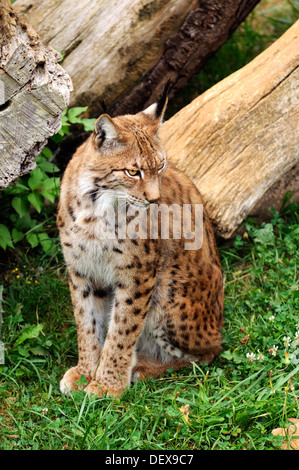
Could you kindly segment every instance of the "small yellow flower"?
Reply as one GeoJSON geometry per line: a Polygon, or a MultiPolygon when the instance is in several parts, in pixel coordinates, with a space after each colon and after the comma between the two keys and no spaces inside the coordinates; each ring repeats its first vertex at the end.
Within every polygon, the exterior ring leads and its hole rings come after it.
{"type": "Polygon", "coordinates": [[[35,285],[39,283],[38,282],[36,279],[34,282],[35,285]]]}
{"type": "Polygon", "coordinates": [[[17,279],[21,277],[19,276],[18,274],[16,277],[17,279]]]}
{"type": "Polygon", "coordinates": [[[286,365],[289,365],[291,362],[289,358],[289,355],[286,351],[285,354],[285,361],[284,361],[286,365]]]}

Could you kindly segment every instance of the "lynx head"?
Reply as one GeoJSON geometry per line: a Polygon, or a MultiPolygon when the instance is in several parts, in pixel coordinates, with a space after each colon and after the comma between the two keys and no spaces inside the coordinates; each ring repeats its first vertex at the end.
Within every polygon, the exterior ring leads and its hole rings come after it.
{"type": "Polygon", "coordinates": [[[89,179],[92,184],[92,188],[88,184],[88,191],[92,196],[94,202],[107,198],[112,198],[126,197],[127,203],[139,206],[146,206],[159,200],[161,181],[167,165],[165,152],[157,135],[158,130],[163,118],[167,104],[167,95],[169,84],[168,82],[159,101],[153,104],[143,111],[133,115],[125,115],[112,118],[107,114],[103,114],[97,119],[90,143],[92,150],[89,154],[88,167],[89,179]]]}

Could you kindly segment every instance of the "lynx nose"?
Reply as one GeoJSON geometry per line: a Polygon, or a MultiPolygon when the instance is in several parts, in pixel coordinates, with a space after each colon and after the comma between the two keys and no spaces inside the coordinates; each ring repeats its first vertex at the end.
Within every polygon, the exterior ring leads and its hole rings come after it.
{"type": "Polygon", "coordinates": [[[150,203],[157,203],[160,197],[160,191],[159,182],[150,182],[145,188],[144,195],[146,198],[150,203]]]}
{"type": "Polygon", "coordinates": [[[157,203],[159,201],[159,197],[158,197],[154,199],[151,199],[147,198],[150,203],[157,203]]]}

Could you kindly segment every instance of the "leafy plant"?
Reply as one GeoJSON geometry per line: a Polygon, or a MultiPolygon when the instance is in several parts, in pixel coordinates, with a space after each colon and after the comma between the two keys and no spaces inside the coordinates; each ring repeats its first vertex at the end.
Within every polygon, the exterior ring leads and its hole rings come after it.
{"type": "MultiPolygon", "coordinates": [[[[59,178],[60,170],[53,162],[54,156],[49,147],[45,147],[35,159],[37,167],[27,175],[19,179],[17,183],[7,188],[0,193],[0,202],[2,209],[2,219],[3,223],[0,224],[0,247],[5,251],[7,247],[14,248],[16,244],[24,240],[33,248],[40,246],[46,254],[51,252],[55,244],[55,236],[50,236],[51,231],[53,231],[57,198],[59,197],[60,177],[59,178]]],[[[85,131],[92,131],[95,119],[89,119],[80,117],[87,109],[87,107],[75,107],[68,110],[65,109],[62,115],[62,124],[61,128],[57,134],[51,138],[55,143],[59,143],[65,135],[70,134],[70,129],[72,124],[82,124],[85,131]]]]}
{"type": "Polygon", "coordinates": [[[94,127],[95,119],[93,118],[85,118],[80,116],[87,111],[88,107],[75,107],[68,110],[66,109],[62,112],[61,118],[62,124],[61,128],[56,135],[52,137],[52,140],[57,143],[61,141],[65,135],[69,135],[71,133],[70,130],[72,124],[81,124],[86,132],[93,131],[94,127]]]}

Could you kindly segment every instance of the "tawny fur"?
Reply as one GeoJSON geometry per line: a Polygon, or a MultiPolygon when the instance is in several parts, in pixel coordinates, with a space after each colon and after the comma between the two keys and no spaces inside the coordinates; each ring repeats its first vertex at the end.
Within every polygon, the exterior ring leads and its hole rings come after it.
{"type": "Polygon", "coordinates": [[[147,239],[117,238],[120,228],[116,227],[116,239],[103,239],[99,223],[103,208],[115,206],[117,197],[125,198],[127,208],[132,207],[149,209],[150,203],[190,205],[203,204],[200,194],[188,177],[166,161],[165,152],[157,135],[158,128],[166,105],[166,99],[165,103],[154,105],[144,112],[110,119],[106,114],[98,119],[94,132],[77,151],[68,165],[62,180],[60,200],[57,219],[63,251],[68,270],[70,289],[77,328],[79,360],[77,365],[66,372],[61,382],[61,390],[66,393],[76,388],[82,373],[90,383],[85,389],[89,393],[120,395],[131,382],[142,378],[160,375],[171,366],[177,369],[193,362],[210,361],[221,351],[221,329],[223,321],[223,280],[221,266],[212,229],[205,210],[203,212],[203,241],[201,249],[191,250],[185,249],[187,240],[170,238],[147,239]],[[139,177],[129,177],[125,169],[139,171],[139,177]]]}

